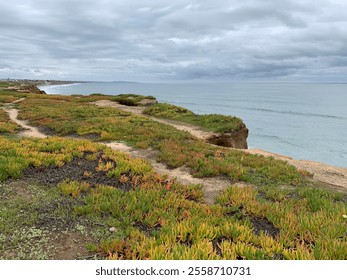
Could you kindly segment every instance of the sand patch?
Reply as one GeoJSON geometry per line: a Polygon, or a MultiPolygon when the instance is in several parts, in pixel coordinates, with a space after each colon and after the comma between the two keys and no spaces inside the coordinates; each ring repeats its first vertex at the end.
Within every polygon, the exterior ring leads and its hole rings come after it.
{"type": "Polygon", "coordinates": [[[30,186],[27,181],[21,180],[18,180],[10,182],[8,186],[15,195],[22,198],[22,199],[26,201],[30,201],[32,198],[32,194],[30,190],[30,186]]]}
{"type": "Polygon", "coordinates": [[[285,161],[291,165],[295,166],[297,169],[306,171],[312,174],[314,180],[338,187],[334,189],[347,191],[347,168],[336,167],[323,163],[305,160],[296,160],[290,157],[266,151],[259,149],[250,149],[246,150],[241,150],[246,153],[262,155],[268,157],[273,157],[273,158],[285,161]]]}

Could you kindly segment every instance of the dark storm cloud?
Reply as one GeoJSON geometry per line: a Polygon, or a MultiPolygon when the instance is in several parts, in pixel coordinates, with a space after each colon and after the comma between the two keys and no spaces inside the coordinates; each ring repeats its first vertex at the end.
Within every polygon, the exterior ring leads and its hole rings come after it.
{"type": "Polygon", "coordinates": [[[151,1],[147,0],[125,1],[54,0],[50,1],[32,0],[19,0],[0,3],[0,77],[27,77],[73,79],[98,80],[136,80],[140,81],[206,79],[214,80],[271,79],[319,80],[326,75],[330,79],[345,79],[347,72],[347,17],[345,13],[347,6],[346,1],[300,0],[248,0],[240,1],[222,0],[190,1],[151,1]]]}

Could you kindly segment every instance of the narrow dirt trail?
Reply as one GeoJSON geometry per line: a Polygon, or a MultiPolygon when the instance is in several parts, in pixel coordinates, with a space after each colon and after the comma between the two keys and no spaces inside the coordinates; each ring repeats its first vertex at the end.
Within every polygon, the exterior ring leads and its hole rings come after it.
{"type": "Polygon", "coordinates": [[[48,136],[40,132],[39,131],[36,127],[31,126],[27,124],[27,121],[20,120],[18,119],[18,115],[19,111],[17,109],[13,108],[13,104],[18,103],[24,100],[24,98],[20,98],[22,99],[17,100],[12,103],[5,104],[5,105],[2,109],[6,112],[11,120],[23,128],[24,130],[20,132],[19,133],[20,136],[25,137],[45,138],[48,136]]]}
{"type": "Polygon", "coordinates": [[[149,118],[160,123],[166,124],[175,127],[176,129],[188,132],[197,138],[205,141],[205,140],[213,137],[218,135],[214,133],[201,130],[201,128],[188,124],[176,121],[158,118],[143,114],[143,112],[146,107],[138,106],[129,106],[123,105],[113,101],[105,100],[98,100],[100,101],[92,102],[92,104],[102,107],[110,107],[119,109],[125,111],[148,118],[149,118]]]}
{"type": "MultiPolygon", "coordinates": [[[[209,204],[213,204],[221,192],[233,184],[228,178],[217,177],[207,178],[196,178],[191,175],[188,168],[181,167],[174,169],[168,169],[164,164],[160,163],[155,160],[157,153],[153,150],[149,149],[143,150],[135,150],[123,143],[115,142],[111,142],[109,143],[105,143],[105,145],[115,150],[122,151],[128,153],[134,157],[141,158],[150,161],[152,166],[157,173],[163,175],[167,175],[169,178],[174,179],[183,184],[197,184],[202,185],[202,190],[204,195],[205,201],[209,204]]],[[[241,183],[235,184],[239,186],[245,186],[241,183]]]]}

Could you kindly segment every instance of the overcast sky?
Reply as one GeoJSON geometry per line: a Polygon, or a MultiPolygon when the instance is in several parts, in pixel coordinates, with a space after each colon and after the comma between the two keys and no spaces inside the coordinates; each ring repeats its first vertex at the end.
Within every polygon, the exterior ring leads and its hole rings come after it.
{"type": "Polygon", "coordinates": [[[110,81],[119,80],[142,81],[331,81],[347,82],[347,0],[206,0],[202,1],[164,0],[92,0],[12,0],[0,2],[0,78],[26,78],[110,81]]]}

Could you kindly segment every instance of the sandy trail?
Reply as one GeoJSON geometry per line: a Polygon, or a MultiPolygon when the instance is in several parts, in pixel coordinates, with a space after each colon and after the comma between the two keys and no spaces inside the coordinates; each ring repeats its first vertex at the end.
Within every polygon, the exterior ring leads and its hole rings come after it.
{"type": "Polygon", "coordinates": [[[189,124],[183,123],[181,122],[158,118],[143,114],[143,112],[146,107],[138,106],[128,106],[120,104],[119,103],[107,100],[98,100],[100,101],[92,102],[92,104],[102,107],[112,107],[138,115],[146,117],[158,122],[161,123],[169,125],[175,127],[176,129],[188,132],[197,138],[205,141],[205,140],[213,137],[218,135],[214,133],[201,130],[202,129],[189,124]]]}
{"type": "MultiPolygon", "coordinates": [[[[232,185],[232,181],[227,178],[216,177],[210,178],[195,178],[189,173],[189,169],[182,167],[174,169],[168,169],[164,164],[160,163],[155,160],[157,153],[151,149],[141,150],[135,150],[123,143],[115,142],[111,142],[109,143],[105,143],[105,145],[113,149],[129,153],[134,157],[142,158],[150,161],[152,166],[157,174],[166,175],[170,178],[174,179],[183,184],[197,184],[201,185],[205,200],[209,204],[213,204],[221,192],[232,185]]],[[[238,186],[243,186],[243,184],[239,183],[238,186]]]]}
{"type": "Polygon", "coordinates": [[[2,109],[8,114],[10,119],[17,124],[23,128],[24,130],[17,134],[23,137],[25,137],[46,138],[48,136],[38,131],[37,127],[29,126],[26,121],[20,120],[18,119],[18,115],[19,111],[16,109],[12,107],[12,104],[18,103],[24,100],[24,97],[20,99],[15,101],[11,103],[5,105],[2,109]]]}

